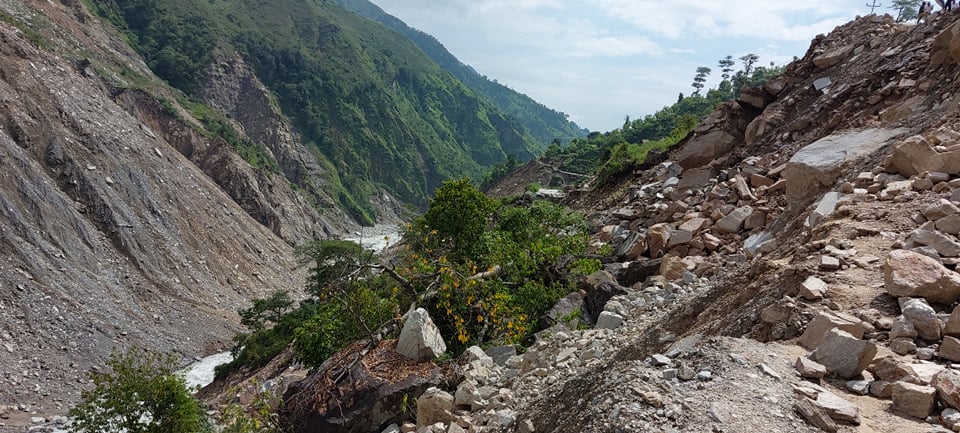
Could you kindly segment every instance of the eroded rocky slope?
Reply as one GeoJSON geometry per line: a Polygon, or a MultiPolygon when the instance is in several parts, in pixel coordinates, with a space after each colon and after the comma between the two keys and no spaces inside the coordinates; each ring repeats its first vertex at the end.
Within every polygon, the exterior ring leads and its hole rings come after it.
{"type": "Polygon", "coordinates": [[[235,311],[254,297],[273,290],[297,287],[302,280],[288,244],[323,231],[323,223],[311,224],[305,205],[283,178],[251,168],[221,140],[213,141],[196,132],[187,117],[161,116],[155,92],[169,92],[160,84],[136,81],[151,74],[140,61],[77,2],[0,1],[0,220],[0,414],[3,423],[17,432],[30,416],[63,413],[77,397],[89,368],[100,364],[113,349],[132,345],[176,352],[186,361],[225,347],[237,329],[235,311]],[[304,221],[288,229],[288,221],[304,221]]]}

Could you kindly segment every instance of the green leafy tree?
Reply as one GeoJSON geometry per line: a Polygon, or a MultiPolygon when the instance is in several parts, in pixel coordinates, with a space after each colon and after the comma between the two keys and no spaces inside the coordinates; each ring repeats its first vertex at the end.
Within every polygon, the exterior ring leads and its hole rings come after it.
{"type": "Polygon", "coordinates": [[[448,251],[451,258],[458,259],[478,256],[483,253],[481,239],[487,228],[488,218],[494,203],[471,183],[469,179],[465,179],[446,181],[436,191],[425,214],[415,222],[418,232],[424,234],[423,242],[427,249],[448,251]]]}
{"type": "Polygon", "coordinates": [[[212,431],[203,409],[188,390],[183,378],[175,372],[176,358],[171,354],[161,354],[132,348],[124,353],[114,352],[106,362],[111,372],[90,372],[94,388],[81,393],[82,402],[71,410],[70,414],[74,419],[73,430],[82,433],[112,433],[123,431],[130,433],[195,433],[212,431]]]}
{"type": "Polygon", "coordinates": [[[267,298],[263,299],[255,299],[251,308],[240,310],[241,324],[253,330],[261,330],[265,328],[268,322],[272,322],[274,325],[279,324],[286,312],[289,311],[294,302],[289,296],[289,292],[285,291],[277,291],[267,298]]]}

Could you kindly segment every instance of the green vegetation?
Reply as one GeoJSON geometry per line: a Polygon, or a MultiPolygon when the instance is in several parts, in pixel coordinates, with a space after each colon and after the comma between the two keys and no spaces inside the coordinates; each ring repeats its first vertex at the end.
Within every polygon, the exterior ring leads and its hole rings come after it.
{"type": "MultiPolygon", "coordinates": [[[[416,45],[381,25],[357,15],[332,2],[304,2],[289,0],[266,3],[249,0],[212,0],[198,3],[186,0],[89,0],[95,12],[114,24],[159,76],[192,97],[202,85],[202,72],[218,52],[241,54],[277,99],[280,110],[290,118],[304,140],[316,148],[328,175],[328,191],[356,220],[372,222],[374,210],[368,199],[380,188],[385,188],[403,201],[422,206],[442,180],[466,175],[478,179],[486,168],[506,160],[509,155],[530,160],[543,145],[532,138],[518,122],[495,108],[429,59],[416,45]]],[[[199,115],[211,133],[221,135],[248,158],[263,166],[271,167],[249,144],[230,139],[231,131],[222,129],[216,117],[199,115]]]]}
{"type": "Polygon", "coordinates": [[[772,64],[768,67],[756,67],[757,55],[748,54],[740,58],[742,69],[733,73],[735,62],[732,56],[726,56],[718,62],[722,80],[716,88],[708,90],[705,95],[701,95],[708,75],[713,71],[707,67],[698,67],[692,85],[695,91],[691,96],[679,95],[677,102],[641,119],[626,118],[622,127],[606,133],[592,133],[585,139],[575,139],[564,149],[555,142],[545,152],[544,157],[559,162],[562,170],[586,174],[597,173],[601,185],[643,164],[651,151],[665,151],[681,141],[696,125],[699,120],[710,113],[721,103],[738,97],[742,87],[759,85],[783,72],[783,68],[772,64]]]}
{"type": "Polygon", "coordinates": [[[106,363],[111,372],[93,372],[89,375],[95,388],[81,392],[82,403],[70,410],[70,415],[74,417],[73,430],[82,433],[112,433],[122,431],[133,433],[199,433],[212,431],[203,409],[187,388],[183,378],[174,371],[176,360],[175,356],[142,351],[134,348],[124,353],[114,352],[106,363]]]}
{"type": "Polygon", "coordinates": [[[381,8],[366,0],[336,0],[339,4],[361,15],[379,22],[408,38],[441,67],[459,79],[471,90],[517,121],[541,143],[547,143],[556,138],[565,144],[576,138],[584,138],[588,132],[568,119],[567,115],[542,105],[526,95],[515,91],[479,73],[471,67],[461,62],[431,35],[409,27],[402,21],[384,12],[381,8]]]}
{"type": "Polygon", "coordinates": [[[412,304],[427,308],[454,354],[473,344],[525,342],[536,330],[537,319],[573,289],[571,274],[589,274],[601,268],[599,260],[586,258],[588,234],[583,217],[546,201],[523,204],[509,200],[497,201],[487,198],[467,179],[446,182],[438,189],[425,214],[408,226],[399,254],[386,264],[353,242],[336,240],[312,241],[297,249],[302,264],[310,267],[305,289],[309,297],[295,308],[285,292],[264,299],[255,300],[252,307],[239,312],[250,332],[236,336],[235,362],[217,369],[219,376],[241,366],[259,367],[292,343],[297,357],[310,366],[318,366],[337,350],[357,340],[377,341],[386,325],[394,321],[412,304]]]}

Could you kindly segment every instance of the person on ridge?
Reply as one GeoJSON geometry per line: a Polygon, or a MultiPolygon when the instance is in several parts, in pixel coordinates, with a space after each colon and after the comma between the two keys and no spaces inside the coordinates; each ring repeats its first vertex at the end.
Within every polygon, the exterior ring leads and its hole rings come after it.
{"type": "Polygon", "coordinates": [[[949,12],[952,11],[954,0],[946,0],[944,4],[944,10],[949,12]]]}

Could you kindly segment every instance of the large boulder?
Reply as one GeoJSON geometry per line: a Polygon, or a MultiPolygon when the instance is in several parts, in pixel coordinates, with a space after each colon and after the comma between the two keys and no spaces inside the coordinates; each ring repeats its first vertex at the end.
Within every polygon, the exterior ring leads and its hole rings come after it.
{"type": "Polygon", "coordinates": [[[936,260],[916,252],[907,250],[893,250],[889,254],[884,267],[885,289],[890,295],[897,297],[922,297],[932,302],[948,304],[955,302],[960,298],[960,274],[946,268],[936,260]]]}
{"type": "Polygon", "coordinates": [[[402,328],[397,345],[397,352],[416,361],[434,359],[442,355],[446,350],[446,345],[437,327],[431,319],[427,311],[423,308],[419,308],[409,314],[402,328]]]}
{"type": "Polygon", "coordinates": [[[620,286],[611,274],[603,271],[599,271],[588,276],[585,282],[581,282],[581,287],[587,292],[584,298],[583,311],[585,314],[584,321],[589,324],[595,324],[608,300],[614,296],[623,295],[627,293],[624,287],[620,286]]]}
{"type": "Polygon", "coordinates": [[[828,311],[820,311],[808,325],[805,331],[799,340],[799,344],[804,347],[811,350],[817,348],[831,329],[840,329],[859,339],[864,335],[864,327],[862,321],[856,317],[845,313],[828,311]]]}
{"type": "Polygon", "coordinates": [[[324,432],[335,433],[364,433],[390,422],[403,422],[402,416],[411,396],[418,396],[428,389],[445,381],[440,367],[427,363],[418,363],[396,352],[392,340],[385,340],[367,354],[366,358],[379,362],[356,362],[358,354],[363,348],[363,343],[357,343],[341,350],[304,379],[290,385],[283,398],[283,403],[278,411],[282,422],[296,433],[324,432]]]}
{"type": "Polygon", "coordinates": [[[898,173],[906,177],[910,177],[926,171],[935,172],[941,172],[953,175],[960,174],[960,148],[955,147],[945,148],[937,147],[922,136],[913,136],[895,145],[890,155],[885,162],[885,169],[891,173],[898,173]]]}
{"type": "Polygon", "coordinates": [[[676,153],[675,157],[681,166],[685,169],[700,167],[705,165],[718,158],[728,154],[741,139],[725,130],[719,129],[715,129],[700,135],[698,134],[694,136],[676,153]]]}
{"type": "Polygon", "coordinates": [[[878,350],[875,342],[862,340],[844,331],[837,329],[831,329],[811,356],[817,362],[823,365],[828,371],[846,379],[851,379],[859,376],[862,372],[872,361],[878,350]]]}
{"type": "Polygon", "coordinates": [[[806,205],[811,196],[834,184],[844,172],[844,167],[858,162],[885,146],[890,139],[906,131],[902,129],[866,129],[858,132],[847,132],[830,135],[806,146],[794,154],[789,161],[782,175],[787,181],[787,198],[790,203],[798,202],[806,205]]]}
{"type": "Polygon", "coordinates": [[[931,62],[931,66],[936,67],[940,66],[946,63],[960,63],[960,21],[953,23],[944,29],[934,40],[930,55],[931,62]]]}

